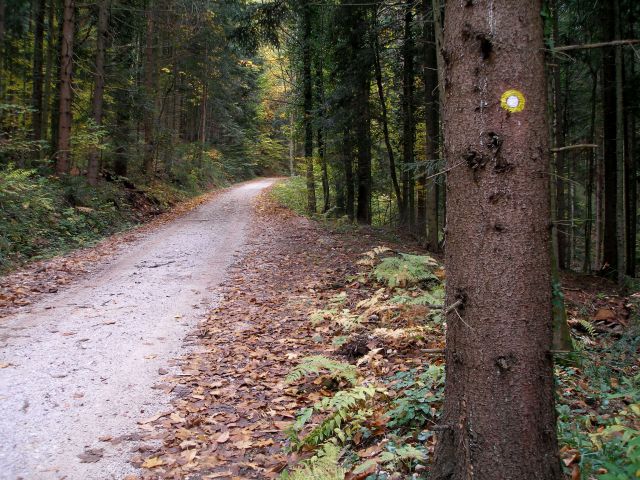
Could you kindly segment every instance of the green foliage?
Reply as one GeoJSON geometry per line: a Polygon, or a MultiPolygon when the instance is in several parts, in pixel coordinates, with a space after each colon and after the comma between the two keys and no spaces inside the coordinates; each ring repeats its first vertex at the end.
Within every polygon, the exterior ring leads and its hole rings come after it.
{"type": "Polygon", "coordinates": [[[389,257],[382,260],[374,269],[374,274],[377,281],[386,283],[390,287],[404,287],[428,281],[439,281],[437,277],[433,274],[434,269],[438,267],[438,263],[431,257],[424,255],[416,255],[400,253],[399,256],[389,257]]]}
{"type": "Polygon", "coordinates": [[[280,182],[273,187],[271,193],[274,199],[279,203],[300,215],[306,215],[307,202],[306,181],[304,177],[296,176],[280,182]]]}
{"type": "Polygon", "coordinates": [[[285,472],[279,477],[283,480],[343,480],[346,474],[346,470],[339,466],[339,461],[340,449],[331,442],[328,442],[321,448],[319,453],[310,459],[302,462],[297,466],[293,472],[285,472]]]}
{"type": "Polygon", "coordinates": [[[411,445],[405,445],[397,446],[393,444],[387,447],[387,451],[383,452],[380,457],[380,460],[389,467],[397,470],[403,467],[406,468],[411,468],[412,464],[427,460],[427,454],[423,449],[419,449],[411,445]]]}
{"type": "Polygon", "coordinates": [[[435,422],[439,415],[439,408],[444,396],[444,365],[430,365],[426,371],[419,373],[414,369],[396,374],[390,378],[391,388],[399,394],[393,401],[387,415],[390,420],[388,424],[389,428],[400,428],[421,429],[429,422],[435,422]]]}
{"type": "Polygon", "coordinates": [[[344,379],[354,386],[357,379],[357,371],[356,367],[350,364],[334,360],[327,357],[319,356],[311,356],[303,359],[286,377],[286,382],[295,382],[306,376],[313,375],[317,375],[324,371],[334,378],[344,379]]]}
{"type": "Polygon", "coordinates": [[[0,270],[5,271],[17,264],[28,259],[47,256],[78,247],[88,245],[105,235],[112,233],[129,225],[133,219],[119,190],[111,186],[105,186],[97,190],[85,183],[83,179],[71,177],[63,180],[52,179],[39,176],[31,170],[8,169],[0,173],[0,230],[3,234],[0,238],[0,270]]]}
{"type": "Polygon", "coordinates": [[[378,389],[374,386],[359,385],[347,390],[338,391],[333,397],[326,397],[319,401],[311,407],[302,410],[289,432],[289,436],[294,449],[299,449],[305,446],[317,447],[330,439],[335,439],[343,443],[347,442],[360,428],[362,423],[373,413],[366,403],[378,393],[378,389]],[[317,413],[324,415],[323,420],[300,439],[300,435],[307,423],[317,413]]]}
{"type": "Polygon", "coordinates": [[[443,287],[432,288],[429,292],[424,291],[420,291],[418,295],[408,295],[407,292],[401,292],[390,299],[391,303],[394,303],[406,305],[423,305],[427,306],[432,305],[442,305],[444,302],[444,297],[445,291],[443,287]]]}
{"type": "Polygon", "coordinates": [[[580,368],[563,365],[556,367],[556,377],[559,383],[559,391],[564,393],[558,400],[558,435],[560,444],[580,452],[580,469],[584,478],[597,478],[603,480],[618,480],[636,478],[640,465],[640,373],[633,376],[620,376],[622,372],[627,371],[637,363],[636,353],[640,340],[637,334],[637,327],[631,326],[628,332],[605,349],[594,351],[587,346],[582,346],[580,368]],[[584,409],[584,403],[574,403],[574,397],[586,398],[594,409],[584,409]]]}

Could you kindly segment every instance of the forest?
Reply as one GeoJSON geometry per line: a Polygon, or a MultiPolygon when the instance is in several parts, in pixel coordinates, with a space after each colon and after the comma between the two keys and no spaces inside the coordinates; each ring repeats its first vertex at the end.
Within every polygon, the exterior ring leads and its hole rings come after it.
{"type": "MultiPolygon", "coordinates": [[[[103,326],[126,322],[105,306],[127,289],[141,293],[125,305],[137,323],[147,310],[162,325],[184,321],[185,330],[158,329],[158,335],[199,342],[202,353],[181,350],[182,361],[165,366],[171,354],[147,351],[139,368],[171,379],[172,410],[147,420],[132,420],[145,431],[134,440],[161,440],[162,446],[124,455],[133,471],[101,468],[105,447],[85,449],[76,468],[42,444],[52,468],[43,475],[29,455],[16,453],[23,438],[12,412],[5,415],[7,472],[1,478],[163,478],[402,479],[640,479],[640,380],[638,182],[640,91],[640,2],[633,0],[123,0],[0,0],[0,328],[19,331],[42,303],[59,316],[40,313],[41,327],[94,339],[78,325],[60,326],[87,313],[65,307],[85,304],[103,326]],[[97,265],[129,254],[136,271],[125,279],[97,265]],[[95,294],[73,297],[73,286],[96,278],[95,294]],[[215,301],[201,302],[185,290],[215,292],[215,301]],[[177,311],[206,303],[200,314],[177,311]],[[135,245],[157,256],[143,258],[135,245]]],[[[0,400],[10,397],[21,412],[20,362],[28,368],[28,342],[0,336],[0,400]]],[[[59,362],[42,357],[43,367],[84,361],[73,356],[59,362]]],[[[117,449],[116,433],[93,436],[117,449]]],[[[123,337],[143,339],[142,330],[124,330],[123,337]]]]}

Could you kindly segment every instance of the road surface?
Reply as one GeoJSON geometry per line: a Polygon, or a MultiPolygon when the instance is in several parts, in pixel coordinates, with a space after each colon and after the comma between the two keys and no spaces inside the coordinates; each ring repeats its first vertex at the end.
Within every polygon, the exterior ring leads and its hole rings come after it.
{"type": "Polygon", "coordinates": [[[136,423],[166,409],[171,397],[160,390],[151,388],[162,380],[162,376],[177,371],[172,362],[187,347],[183,340],[216,301],[217,287],[225,279],[225,272],[245,243],[252,210],[252,199],[274,181],[267,179],[242,184],[222,193],[193,211],[144,237],[95,272],[33,306],[30,310],[0,320],[0,373],[0,479],[50,479],[87,480],[120,479],[135,470],[128,462],[134,443],[124,441],[116,445],[98,439],[117,438],[136,433],[136,423]]]}

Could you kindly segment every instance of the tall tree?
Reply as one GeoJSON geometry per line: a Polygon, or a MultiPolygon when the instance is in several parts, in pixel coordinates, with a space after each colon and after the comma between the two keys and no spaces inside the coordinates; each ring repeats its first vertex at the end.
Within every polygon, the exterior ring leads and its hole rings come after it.
{"type": "Polygon", "coordinates": [[[302,74],[303,80],[304,114],[304,133],[305,137],[304,150],[306,173],[307,199],[307,211],[311,214],[315,214],[317,208],[316,201],[314,172],[313,149],[313,101],[312,78],[312,57],[311,53],[312,27],[310,0],[305,0],[302,10],[302,40],[303,70],[302,74]]]}
{"type": "Polygon", "coordinates": [[[74,43],[75,0],[64,0],[63,5],[62,32],[60,50],[60,74],[59,91],[58,134],[56,165],[56,174],[65,174],[69,172],[71,155],[72,102],[73,47],[74,43]]]}
{"type": "Polygon", "coordinates": [[[33,136],[34,140],[41,140],[43,135],[43,83],[44,43],[44,25],[46,0],[35,0],[33,16],[34,24],[33,72],[32,101],[32,120],[33,136]]]}
{"type": "MultiPolygon", "coordinates": [[[[602,269],[604,273],[616,272],[618,259],[616,218],[617,214],[617,127],[616,107],[617,103],[616,94],[616,61],[614,49],[609,47],[603,50],[602,80],[603,98],[604,168],[603,176],[604,180],[604,210],[603,243],[602,269]]],[[[615,16],[613,10],[613,2],[602,2],[600,16],[603,22],[602,26],[606,41],[615,41],[615,16]]]]}
{"type": "Polygon", "coordinates": [[[448,312],[447,317],[445,406],[432,478],[452,480],[478,478],[483,480],[526,479],[559,480],[562,476],[557,449],[553,370],[551,351],[552,333],[550,260],[547,104],[540,0],[479,0],[472,2],[447,2],[445,13],[446,104],[444,110],[445,147],[448,171],[446,255],[448,312]]]}
{"type": "Polygon", "coordinates": [[[345,1],[342,5],[350,11],[346,16],[346,21],[350,24],[348,44],[353,56],[353,74],[352,78],[354,93],[352,98],[353,124],[357,150],[357,205],[356,218],[359,223],[370,224],[372,220],[371,203],[372,198],[371,145],[371,120],[369,99],[370,95],[371,70],[373,63],[373,54],[369,39],[372,8],[371,4],[365,0],[359,0],[350,4],[345,1]]]}
{"type": "Polygon", "coordinates": [[[405,217],[404,208],[404,202],[398,179],[394,153],[390,138],[388,115],[385,95],[382,75],[382,71],[380,57],[380,48],[377,31],[374,37],[374,67],[378,96],[380,101],[381,113],[381,121],[383,132],[383,136],[387,152],[389,163],[389,172],[393,190],[395,195],[399,213],[401,218],[405,217]]]}
{"type": "Polygon", "coordinates": [[[155,104],[155,91],[154,87],[155,63],[155,57],[156,49],[154,45],[154,38],[155,16],[153,2],[149,0],[149,4],[145,12],[146,22],[144,65],[144,82],[145,100],[146,106],[143,119],[144,138],[143,171],[148,174],[152,172],[154,164],[154,157],[155,153],[154,138],[155,104]]]}
{"type": "MultiPolygon", "coordinates": [[[[425,120],[426,124],[425,133],[425,158],[428,165],[437,166],[440,146],[439,139],[439,126],[440,116],[437,55],[436,50],[435,23],[433,4],[431,0],[423,0],[423,12],[425,20],[423,37],[424,35],[425,62],[423,75],[425,106],[425,120]]],[[[426,207],[425,211],[426,237],[428,248],[433,251],[438,251],[439,247],[438,228],[438,207],[437,182],[434,172],[437,168],[425,168],[423,172],[426,207]]]]}
{"type": "MultiPolygon", "coordinates": [[[[94,89],[92,99],[92,115],[94,123],[98,127],[102,127],[103,115],[103,108],[105,81],[105,63],[109,16],[109,6],[110,0],[99,0],[98,5],[98,16],[97,27],[95,67],[94,78],[94,89]]],[[[89,155],[88,163],[87,176],[88,182],[93,185],[97,185],[100,160],[99,152],[97,148],[93,148],[89,155]]]]}
{"type": "Polygon", "coordinates": [[[414,155],[415,133],[414,104],[414,42],[412,29],[413,19],[413,2],[409,1],[405,6],[404,23],[404,34],[402,48],[403,66],[402,89],[402,145],[403,149],[402,168],[402,178],[404,206],[404,218],[401,218],[401,223],[407,225],[412,232],[415,220],[414,187],[414,155]]]}

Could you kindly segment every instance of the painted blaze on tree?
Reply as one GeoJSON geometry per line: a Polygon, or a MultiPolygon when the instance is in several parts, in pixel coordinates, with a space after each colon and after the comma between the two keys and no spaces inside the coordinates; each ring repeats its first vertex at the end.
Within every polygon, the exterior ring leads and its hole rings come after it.
{"type": "Polygon", "coordinates": [[[549,158],[541,5],[539,0],[461,0],[447,2],[445,16],[445,43],[443,55],[446,65],[444,125],[448,169],[446,257],[448,305],[460,300],[461,306],[447,316],[447,377],[445,409],[437,448],[433,479],[561,479],[557,449],[551,348],[552,336],[550,259],[549,158]]]}

